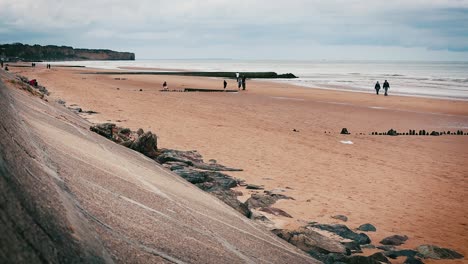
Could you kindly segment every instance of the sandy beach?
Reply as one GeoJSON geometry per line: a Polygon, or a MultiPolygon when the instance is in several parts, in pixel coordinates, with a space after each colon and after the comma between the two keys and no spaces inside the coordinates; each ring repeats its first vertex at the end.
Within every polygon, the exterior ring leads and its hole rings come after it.
{"type": "MultiPolygon", "coordinates": [[[[281,190],[296,200],[280,200],[274,205],[290,214],[293,218],[269,216],[279,228],[294,228],[312,221],[323,223],[343,223],[330,217],[341,213],[349,218],[346,225],[355,228],[364,223],[371,223],[377,227],[377,232],[368,234],[375,244],[386,236],[396,234],[407,235],[409,239],[403,248],[413,248],[422,244],[433,244],[453,249],[468,256],[468,165],[468,136],[372,136],[371,131],[383,132],[392,128],[405,133],[410,129],[432,131],[454,131],[461,129],[468,133],[468,101],[463,101],[394,96],[388,96],[305,88],[263,81],[248,81],[247,90],[236,93],[203,93],[159,92],[165,80],[171,89],[196,88],[222,89],[222,79],[193,77],[137,75],[97,75],[80,73],[97,70],[76,68],[53,68],[49,70],[41,65],[35,68],[10,68],[12,72],[36,79],[51,92],[49,101],[64,100],[67,106],[77,105],[84,110],[93,110],[99,114],[81,115],[94,123],[113,122],[134,130],[141,128],[157,133],[159,147],[186,150],[197,150],[207,159],[216,159],[220,164],[245,170],[229,174],[253,184],[263,185],[266,190],[281,190]],[[352,134],[340,135],[341,128],[347,128],[352,134]],[[350,141],[354,144],[344,144],[340,141],[350,141]]],[[[245,200],[252,191],[238,188],[245,194],[238,199],[245,200]]],[[[234,89],[236,80],[228,80],[228,89],[234,89]]],[[[466,260],[456,260],[449,263],[462,263],[466,260]]]]}

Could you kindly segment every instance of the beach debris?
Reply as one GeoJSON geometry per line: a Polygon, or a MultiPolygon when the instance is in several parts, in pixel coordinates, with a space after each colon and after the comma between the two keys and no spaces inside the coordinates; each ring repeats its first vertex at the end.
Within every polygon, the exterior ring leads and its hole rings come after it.
{"type": "Polygon", "coordinates": [[[263,207],[259,209],[260,211],[264,212],[277,216],[281,216],[290,218],[294,218],[292,216],[281,209],[272,207],[263,207]]]}
{"type": "Polygon", "coordinates": [[[294,129],[291,131],[295,132],[299,132],[299,130],[294,129]]]}
{"type": "Polygon", "coordinates": [[[361,231],[368,232],[376,232],[376,227],[373,225],[369,223],[364,224],[360,225],[357,229],[361,231]]]}
{"type": "Polygon", "coordinates": [[[345,254],[347,253],[346,249],[342,244],[335,240],[331,238],[325,236],[315,231],[302,227],[296,230],[278,229],[271,230],[273,233],[284,240],[294,245],[300,249],[308,253],[312,252],[329,253],[336,253],[345,254]]]}
{"type": "Polygon", "coordinates": [[[339,133],[342,134],[350,134],[350,132],[346,129],[348,128],[342,128],[341,132],[339,133]]]}
{"type": "Polygon", "coordinates": [[[335,224],[331,225],[327,224],[313,224],[309,226],[315,228],[334,233],[344,238],[350,239],[355,241],[359,243],[359,245],[368,244],[372,241],[370,239],[366,234],[362,233],[356,233],[351,230],[346,226],[341,224],[335,224]]]}
{"type": "Polygon", "coordinates": [[[64,100],[60,99],[58,99],[57,102],[58,104],[65,105],[66,103],[64,100]]]}
{"type": "Polygon", "coordinates": [[[461,254],[453,250],[446,248],[441,248],[437,246],[433,245],[422,245],[418,246],[416,250],[417,250],[418,254],[424,258],[437,259],[461,259],[465,257],[461,254]]]}
{"type": "Polygon", "coordinates": [[[388,237],[387,237],[383,239],[383,240],[379,242],[384,245],[391,245],[398,246],[404,244],[407,239],[408,241],[408,237],[406,235],[400,236],[402,235],[393,235],[388,237]]]}
{"type": "Polygon", "coordinates": [[[348,140],[349,141],[340,141],[340,143],[345,144],[351,145],[354,144],[353,142],[348,140]]]}
{"type": "Polygon", "coordinates": [[[347,222],[348,221],[348,217],[344,215],[333,215],[335,216],[331,216],[331,218],[343,221],[343,222],[347,222]]]}
{"type": "Polygon", "coordinates": [[[247,184],[246,189],[259,190],[263,190],[264,188],[263,186],[252,184],[247,184]]]}
{"type": "Polygon", "coordinates": [[[140,92],[144,90],[143,89],[139,89],[140,92]]]}

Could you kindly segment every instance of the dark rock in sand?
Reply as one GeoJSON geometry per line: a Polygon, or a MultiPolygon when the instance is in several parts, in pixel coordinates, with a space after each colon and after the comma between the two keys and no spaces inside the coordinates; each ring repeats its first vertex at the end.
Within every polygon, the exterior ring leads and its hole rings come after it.
{"type": "Polygon", "coordinates": [[[196,151],[183,151],[167,149],[162,149],[159,154],[156,160],[160,163],[163,164],[170,161],[182,162],[185,163],[190,166],[193,166],[194,162],[203,163],[203,160],[201,155],[196,151]]]}
{"type": "Polygon", "coordinates": [[[343,128],[340,133],[341,134],[350,134],[347,129],[348,128],[343,128]]]}
{"type": "Polygon", "coordinates": [[[437,246],[433,245],[420,245],[422,246],[418,246],[416,250],[417,250],[420,255],[424,258],[439,259],[460,259],[464,257],[463,255],[453,250],[445,248],[441,248],[437,246]]]}
{"type": "Polygon", "coordinates": [[[363,249],[373,249],[377,248],[373,245],[371,244],[368,244],[364,245],[359,246],[363,249]]]}
{"type": "Polygon", "coordinates": [[[395,247],[391,245],[379,245],[381,246],[376,246],[377,249],[380,249],[384,251],[391,251],[395,250],[395,247]]]}
{"type": "Polygon", "coordinates": [[[272,230],[273,233],[304,251],[309,253],[314,252],[325,254],[331,253],[335,253],[346,254],[346,248],[338,242],[319,233],[315,231],[304,228],[299,228],[298,230],[294,230],[276,229],[272,230]]]}
{"type": "Polygon", "coordinates": [[[90,130],[100,135],[109,139],[112,139],[113,135],[113,129],[114,129],[116,125],[112,123],[101,123],[103,124],[99,124],[90,127],[90,130]]]}
{"type": "Polygon", "coordinates": [[[207,171],[202,171],[194,169],[187,167],[177,170],[172,170],[177,174],[193,184],[195,184],[200,188],[208,192],[220,190],[226,190],[237,186],[237,180],[228,175],[219,172],[207,171]],[[203,183],[210,183],[208,184],[201,184],[203,183]]]}
{"type": "Polygon", "coordinates": [[[347,222],[348,220],[348,218],[344,215],[333,215],[335,216],[331,216],[331,218],[343,221],[343,222],[347,222]]]}
{"type": "Polygon", "coordinates": [[[265,208],[260,208],[259,210],[267,213],[272,214],[276,216],[282,216],[290,218],[292,218],[293,217],[284,211],[278,208],[271,207],[267,207],[265,208]]]}
{"type": "Polygon", "coordinates": [[[369,244],[371,241],[369,237],[365,234],[361,233],[356,233],[350,230],[347,226],[338,224],[334,225],[322,224],[312,224],[311,226],[316,228],[334,233],[344,238],[350,239],[355,241],[359,243],[361,245],[365,244],[369,244]]]}
{"type": "Polygon", "coordinates": [[[387,133],[387,135],[393,136],[397,136],[398,134],[396,130],[392,129],[390,129],[387,133]]]}
{"type": "Polygon", "coordinates": [[[362,253],[363,252],[360,245],[355,241],[350,241],[348,242],[341,242],[341,244],[343,244],[348,251],[352,254],[358,253],[362,253]]]}
{"type": "Polygon", "coordinates": [[[148,131],[137,138],[130,146],[130,148],[143,154],[148,157],[153,158],[157,157],[157,136],[149,131],[148,131]]]}
{"type": "Polygon", "coordinates": [[[266,194],[252,194],[251,197],[244,203],[250,208],[257,208],[268,207],[274,204],[277,200],[282,199],[291,199],[293,198],[280,194],[268,193],[266,194]]]}
{"type": "Polygon", "coordinates": [[[373,224],[367,223],[365,224],[364,224],[358,227],[358,230],[366,232],[375,232],[376,230],[375,226],[371,225],[373,224]]]}
{"type": "Polygon", "coordinates": [[[384,252],[385,255],[390,258],[395,259],[402,256],[413,258],[418,254],[418,252],[414,250],[409,250],[406,249],[402,250],[393,250],[384,252]]]}
{"type": "Polygon", "coordinates": [[[439,136],[439,132],[433,131],[429,134],[432,136],[439,136]]]}
{"type": "Polygon", "coordinates": [[[393,245],[398,246],[404,244],[405,242],[408,238],[405,234],[404,236],[398,235],[394,235],[385,238],[381,241],[380,242],[381,244],[386,245],[393,245]]]}
{"type": "Polygon", "coordinates": [[[259,190],[263,190],[264,188],[263,186],[252,184],[247,184],[246,189],[259,190]]]}
{"type": "Polygon", "coordinates": [[[352,264],[373,264],[390,263],[386,257],[381,253],[379,252],[367,257],[368,256],[354,256],[346,257],[346,259],[342,260],[341,261],[345,263],[352,264]]]}
{"type": "Polygon", "coordinates": [[[404,264],[424,264],[424,263],[421,259],[413,257],[409,257],[405,260],[404,264]]]}
{"type": "Polygon", "coordinates": [[[64,105],[67,103],[61,99],[58,99],[57,102],[59,104],[64,105]]]}

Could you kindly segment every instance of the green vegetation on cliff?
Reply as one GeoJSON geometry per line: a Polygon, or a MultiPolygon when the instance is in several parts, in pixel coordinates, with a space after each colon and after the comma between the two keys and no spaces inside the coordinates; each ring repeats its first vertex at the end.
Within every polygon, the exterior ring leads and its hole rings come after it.
{"type": "Polygon", "coordinates": [[[0,59],[7,61],[59,61],[82,60],[135,60],[135,54],[128,52],[120,52],[102,49],[74,49],[73,47],[49,45],[45,46],[37,45],[30,45],[18,43],[6,44],[0,45],[0,59]]]}

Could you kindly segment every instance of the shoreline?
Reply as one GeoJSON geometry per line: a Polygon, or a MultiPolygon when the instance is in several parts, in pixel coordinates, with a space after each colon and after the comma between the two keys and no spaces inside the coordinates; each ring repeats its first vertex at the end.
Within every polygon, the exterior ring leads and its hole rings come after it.
{"type": "Polygon", "coordinates": [[[171,87],[190,85],[210,88],[219,85],[219,79],[167,76],[131,76],[124,80],[114,80],[112,76],[96,76],[84,78],[73,73],[77,69],[58,69],[46,71],[26,73],[46,86],[51,92],[51,98],[62,98],[69,104],[76,104],[87,109],[96,110],[100,114],[87,116],[88,121],[96,122],[121,120],[120,124],[135,129],[142,127],[153,131],[160,136],[163,146],[179,149],[197,149],[208,159],[213,158],[230,167],[242,167],[245,171],[232,174],[254,184],[264,185],[267,190],[280,189],[297,200],[280,200],[275,206],[294,216],[291,220],[278,217],[271,218],[281,227],[294,227],[305,221],[332,222],[331,215],[344,214],[350,218],[348,224],[355,227],[372,219],[379,230],[378,234],[370,234],[373,241],[378,241],[400,227],[401,233],[410,236],[407,246],[412,247],[423,242],[448,246],[467,254],[466,250],[458,246],[468,241],[455,233],[465,234],[466,210],[458,200],[466,187],[458,182],[468,173],[464,162],[468,154],[463,150],[468,144],[466,137],[375,137],[353,134],[357,132],[388,129],[440,129],[445,131],[453,124],[468,125],[468,110],[466,102],[391,96],[386,98],[369,95],[359,96],[346,92],[290,87],[257,80],[249,82],[247,91],[236,94],[161,94],[153,88],[167,78],[171,87]],[[421,159],[414,164],[410,161],[421,153],[428,157],[437,157],[437,164],[421,159]],[[449,240],[438,237],[439,232],[431,231],[436,226],[440,227],[440,232],[448,233],[449,240]],[[339,135],[342,127],[347,127],[353,135],[339,135]],[[338,142],[344,139],[354,141],[354,145],[346,146],[338,142]],[[300,100],[273,99],[274,96],[295,98],[300,100]],[[363,107],[385,107],[388,109],[363,109],[363,107]],[[428,204],[426,199],[434,199],[434,204],[428,204]],[[444,223],[448,216],[452,225],[444,223]],[[398,197],[391,195],[394,188],[398,197]],[[452,154],[441,156],[439,152],[452,154]],[[332,130],[332,135],[323,133],[332,130]],[[300,132],[292,132],[293,127],[300,132]],[[443,193],[433,192],[442,189],[443,193]]]}
{"type": "MultiPolygon", "coordinates": [[[[167,70],[168,71],[190,72],[197,71],[202,72],[219,71],[219,68],[212,65],[206,67],[202,70],[199,66],[193,65],[184,69],[181,63],[176,64],[172,67],[164,68],[159,65],[158,68],[150,65],[146,66],[122,66],[100,65],[100,66],[91,64],[87,67],[99,69],[123,70],[121,71],[130,70],[140,70],[146,72],[150,71],[152,69],[159,71],[167,70]]],[[[356,86],[362,88],[356,88],[340,84],[333,85],[329,84],[302,84],[301,82],[287,82],[288,85],[304,87],[305,88],[334,90],[347,91],[362,93],[375,93],[373,87],[374,83],[371,81],[364,86],[360,85],[356,86]]],[[[400,86],[395,86],[401,92],[394,92],[395,87],[390,89],[390,95],[408,96],[415,97],[429,98],[453,100],[460,100],[467,101],[468,97],[461,94],[453,96],[451,93],[444,93],[448,95],[431,95],[431,93],[427,94],[425,89],[419,90],[423,87],[419,87],[408,88],[411,90],[417,89],[416,91],[409,93],[405,91],[407,88],[403,89],[404,85],[400,83],[400,86]]],[[[301,78],[309,78],[298,70],[293,68],[289,69],[285,68],[280,69],[275,67],[267,68],[263,64],[260,68],[252,67],[243,69],[246,71],[258,71],[258,69],[263,69],[260,71],[273,70],[279,73],[291,72],[299,77],[298,81],[305,80],[301,78]]],[[[390,80],[394,77],[398,78],[407,76],[399,73],[397,74],[391,74],[388,76],[380,76],[377,78],[386,78],[390,80]]],[[[432,77],[422,77],[414,76],[415,79],[411,78],[402,80],[398,80],[398,82],[413,82],[417,79],[421,78],[425,80],[432,77]]],[[[221,65],[228,66],[229,71],[236,72],[232,69],[232,65],[224,65],[227,61],[221,61],[221,65]]],[[[335,76],[330,76],[331,79],[336,78],[342,78],[343,76],[339,77],[342,73],[335,76]]],[[[444,89],[444,84],[438,84],[441,88],[436,89],[444,89]]],[[[439,79],[435,79],[435,81],[442,79],[450,78],[446,77],[442,77],[439,79]]],[[[338,61],[335,63],[352,63],[350,62],[344,62],[338,61]]],[[[454,84],[447,83],[446,86],[449,87],[454,84]]],[[[429,83],[427,87],[433,87],[429,83]]],[[[384,63],[394,63],[389,61],[384,63]]],[[[318,75],[322,74],[319,70],[318,75]]],[[[187,62],[192,63],[189,59],[187,62]]],[[[255,59],[252,63],[256,63],[255,59]]],[[[142,60],[143,64],[146,61],[142,60]]],[[[149,60],[151,63],[153,60],[149,60]]],[[[278,83],[282,83],[280,80],[278,83]]]]}

